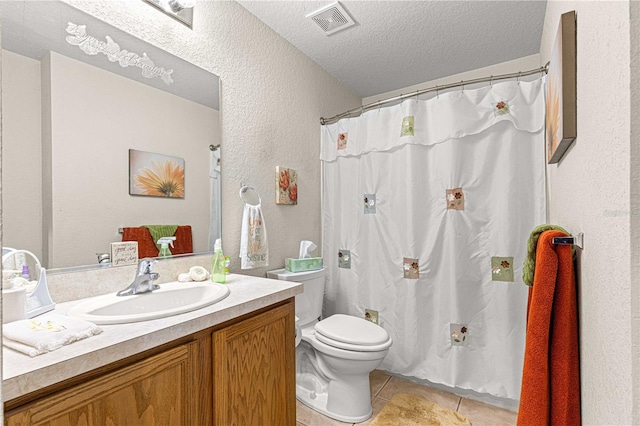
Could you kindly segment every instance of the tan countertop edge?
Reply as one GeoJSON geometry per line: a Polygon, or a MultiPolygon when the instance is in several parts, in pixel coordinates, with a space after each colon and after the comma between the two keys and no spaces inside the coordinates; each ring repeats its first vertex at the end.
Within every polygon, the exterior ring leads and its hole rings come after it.
{"type": "MultiPolygon", "coordinates": [[[[303,286],[297,283],[233,274],[226,277],[230,292],[228,297],[214,305],[190,312],[161,319],[125,324],[99,326],[104,330],[101,334],[71,344],[59,349],[33,358],[3,346],[3,399],[7,401],[108,364],[222,323],[295,296],[303,291],[303,286]]],[[[53,312],[63,314],[79,301],[60,303],[53,312]]]]}

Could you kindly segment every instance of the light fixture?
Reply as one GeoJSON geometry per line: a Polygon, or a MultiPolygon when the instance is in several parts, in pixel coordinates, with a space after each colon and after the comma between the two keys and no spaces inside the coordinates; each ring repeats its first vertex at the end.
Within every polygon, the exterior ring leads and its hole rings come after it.
{"type": "Polygon", "coordinates": [[[169,16],[177,20],[192,29],[193,21],[193,9],[196,3],[196,0],[143,0],[169,16]]]}

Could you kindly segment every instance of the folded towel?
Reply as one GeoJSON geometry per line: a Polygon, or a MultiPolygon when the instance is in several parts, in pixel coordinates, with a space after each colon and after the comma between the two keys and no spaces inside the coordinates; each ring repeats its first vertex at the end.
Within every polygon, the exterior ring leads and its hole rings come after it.
{"type": "Polygon", "coordinates": [[[144,227],[148,229],[152,237],[153,241],[156,245],[159,250],[161,248],[157,245],[157,241],[161,238],[174,236],[179,225],[144,225],[144,227]]]}
{"type": "MultiPolygon", "coordinates": [[[[138,255],[140,259],[147,257],[157,257],[159,253],[159,249],[154,241],[148,228],[144,227],[123,227],[122,241],[134,241],[138,242],[138,255]]],[[[176,239],[173,247],[170,248],[172,254],[175,255],[193,253],[192,230],[191,226],[187,225],[179,225],[174,235],[176,239]]]]}
{"type": "Polygon", "coordinates": [[[241,240],[240,247],[241,269],[250,269],[270,265],[268,260],[269,254],[266,227],[260,205],[253,205],[245,204],[243,214],[241,233],[241,240]]]}
{"type": "Polygon", "coordinates": [[[531,233],[527,243],[527,254],[523,266],[523,280],[526,285],[532,286],[534,281],[535,264],[537,243],[540,235],[545,231],[552,230],[556,230],[564,233],[570,235],[569,233],[560,226],[547,224],[536,226],[531,233]]]}
{"type": "Polygon", "coordinates": [[[581,425],[580,404],[580,382],[577,295],[572,252],[570,246],[553,244],[553,237],[565,237],[567,234],[554,230],[542,232],[538,241],[535,283],[529,290],[525,354],[524,359],[520,402],[517,421],[517,426],[577,426],[581,425]]]}
{"type": "Polygon", "coordinates": [[[26,354],[32,357],[52,351],[79,340],[101,333],[102,329],[90,322],[57,314],[49,314],[47,315],[25,320],[21,320],[9,323],[3,325],[3,344],[7,347],[26,354]]]}

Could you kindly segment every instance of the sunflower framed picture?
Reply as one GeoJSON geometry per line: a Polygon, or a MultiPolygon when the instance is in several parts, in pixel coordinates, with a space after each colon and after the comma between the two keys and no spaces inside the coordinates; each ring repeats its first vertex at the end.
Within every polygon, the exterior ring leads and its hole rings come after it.
{"type": "Polygon", "coordinates": [[[129,149],[129,195],[148,196],[170,198],[184,198],[185,183],[184,179],[185,169],[185,164],[184,159],[155,153],[141,151],[129,149]]]}
{"type": "Polygon", "coordinates": [[[547,82],[546,107],[546,132],[547,160],[549,164],[558,163],[577,136],[576,115],[576,17],[575,10],[561,15],[560,21],[550,61],[547,82]]]}

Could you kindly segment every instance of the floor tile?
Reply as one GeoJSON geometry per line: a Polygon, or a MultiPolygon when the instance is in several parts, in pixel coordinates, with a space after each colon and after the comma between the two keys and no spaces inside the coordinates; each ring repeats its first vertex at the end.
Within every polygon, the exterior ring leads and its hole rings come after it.
{"type": "Polygon", "coordinates": [[[506,410],[502,408],[496,407],[472,400],[464,398],[462,398],[459,409],[457,411],[468,418],[474,426],[511,426],[516,425],[517,419],[517,413],[506,410]]]}
{"type": "Polygon", "coordinates": [[[383,399],[387,401],[391,400],[394,395],[399,394],[408,394],[424,398],[445,408],[456,410],[461,397],[436,389],[430,388],[402,379],[396,377],[392,377],[384,386],[377,395],[377,398],[383,399]]]}
{"type": "Polygon", "coordinates": [[[380,370],[375,370],[370,373],[370,383],[371,397],[375,397],[382,388],[387,382],[391,376],[385,372],[380,370]]]}

